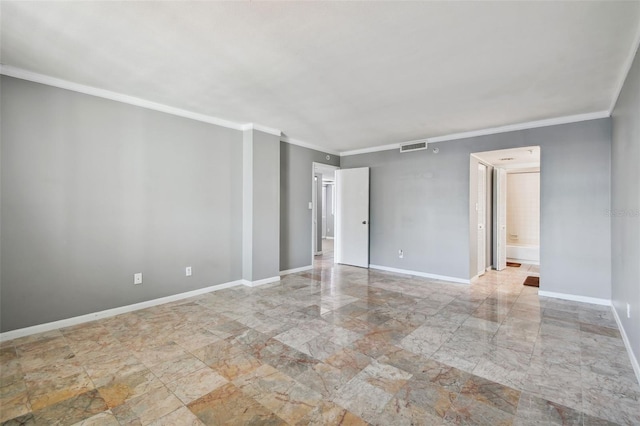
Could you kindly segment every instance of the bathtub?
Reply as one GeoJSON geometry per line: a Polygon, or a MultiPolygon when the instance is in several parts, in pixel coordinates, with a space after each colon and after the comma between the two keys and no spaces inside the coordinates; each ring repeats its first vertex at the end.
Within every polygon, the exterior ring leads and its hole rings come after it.
{"type": "Polygon", "coordinates": [[[525,245],[507,244],[506,249],[506,254],[508,259],[524,263],[539,264],[540,260],[540,251],[538,245],[525,245]]]}

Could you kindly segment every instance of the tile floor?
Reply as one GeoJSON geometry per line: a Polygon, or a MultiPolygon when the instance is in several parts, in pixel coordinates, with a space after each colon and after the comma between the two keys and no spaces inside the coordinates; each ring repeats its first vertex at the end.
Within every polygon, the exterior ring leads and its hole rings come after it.
{"type": "Polygon", "coordinates": [[[220,425],[312,425],[425,425],[452,424],[505,425],[562,424],[575,425],[640,424],[640,391],[610,308],[538,297],[537,290],[520,284],[533,267],[509,268],[501,273],[489,272],[470,287],[332,264],[330,253],[312,271],[286,276],[281,282],[256,288],[237,287],[89,323],[0,343],[0,423],[11,425],[49,424],[72,425],[220,425]]]}

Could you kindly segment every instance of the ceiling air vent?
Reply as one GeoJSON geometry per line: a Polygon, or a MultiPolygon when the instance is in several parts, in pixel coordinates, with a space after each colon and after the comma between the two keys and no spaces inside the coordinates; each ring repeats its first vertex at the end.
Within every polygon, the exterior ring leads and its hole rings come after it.
{"type": "Polygon", "coordinates": [[[400,152],[402,153],[420,150],[424,150],[427,149],[427,144],[426,140],[421,142],[414,142],[406,144],[400,146],[400,152]]]}

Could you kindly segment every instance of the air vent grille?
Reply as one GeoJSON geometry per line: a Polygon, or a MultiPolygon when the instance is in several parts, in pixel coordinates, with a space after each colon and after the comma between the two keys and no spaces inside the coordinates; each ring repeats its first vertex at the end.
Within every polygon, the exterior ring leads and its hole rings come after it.
{"type": "Polygon", "coordinates": [[[424,150],[427,149],[427,142],[415,142],[417,143],[413,143],[402,145],[400,147],[400,152],[402,153],[420,150],[424,150]]]}

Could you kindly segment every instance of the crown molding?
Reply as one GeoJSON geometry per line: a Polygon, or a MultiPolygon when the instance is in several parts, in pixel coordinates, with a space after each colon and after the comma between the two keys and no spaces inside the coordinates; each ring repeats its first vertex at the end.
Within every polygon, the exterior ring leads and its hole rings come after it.
{"type": "Polygon", "coordinates": [[[283,133],[279,130],[274,128],[272,128],[255,123],[247,123],[242,126],[242,130],[254,130],[259,131],[280,137],[283,133]]]}
{"type": "Polygon", "coordinates": [[[341,157],[362,154],[370,153],[395,149],[399,149],[402,143],[393,143],[395,144],[390,144],[373,147],[353,150],[341,152],[340,155],[341,157]]]}
{"type": "Polygon", "coordinates": [[[387,150],[400,149],[402,146],[412,144],[424,142],[429,143],[429,138],[422,138],[418,139],[396,143],[361,149],[346,151],[342,152],[340,156],[347,156],[368,153],[383,151],[387,150]]]}
{"type": "Polygon", "coordinates": [[[236,130],[255,130],[281,137],[281,131],[277,129],[266,126],[256,123],[239,123],[166,105],[116,92],[76,83],[38,73],[7,65],[0,64],[0,74],[16,78],[76,92],[111,100],[136,106],[165,113],[211,124],[236,130]]]}
{"type": "Polygon", "coordinates": [[[336,156],[341,156],[342,154],[340,152],[328,149],[318,145],[316,145],[285,136],[281,136],[281,141],[291,144],[318,151],[336,156]]]}
{"type": "Polygon", "coordinates": [[[428,143],[434,143],[480,136],[496,134],[514,131],[531,129],[556,125],[572,123],[610,117],[609,111],[599,111],[597,112],[559,117],[547,119],[520,123],[497,127],[483,129],[435,137],[427,138],[428,143]]]}
{"type": "Polygon", "coordinates": [[[622,91],[625,82],[633,64],[636,55],[640,46],[640,25],[639,25],[633,42],[631,51],[629,53],[625,62],[617,83],[612,102],[609,108],[609,115],[611,115],[616,105],[622,91]]]}
{"type": "MultiPolygon", "coordinates": [[[[0,74],[98,97],[170,114],[236,130],[255,130],[281,137],[280,141],[337,156],[346,156],[398,149],[402,144],[426,141],[428,143],[434,143],[460,139],[542,127],[590,120],[609,117],[611,111],[603,111],[514,124],[510,125],[421,139],[341,152],[282,135],[281,130],[255,123],[239,123],[158,103],[144,99],[86,85],[80,84],[11,66],[0,64],[0,74]]],[[[618,97],[634,58],[634,53],[629,57],[627,66],[619,84],[618,97]]],[[[640,42],[640,31],[639,31],[634,44],[636,51],[640,42]]]]}
{"type": "Polygon", "coordinates": [[[396,149],[405,144],[426,141],[428,144],[489,135],[521,130],[531,129],[556,125],[572,123],[610,117],[609,111],[599,111],[597,112],[559,117],[548,119],[519,123],[504,126],[489,128],[434,137],[418,139],[411,141],[397,143],[349,151],[343,151],[340,155],[345,156],[369,153],[396,149]]]}

